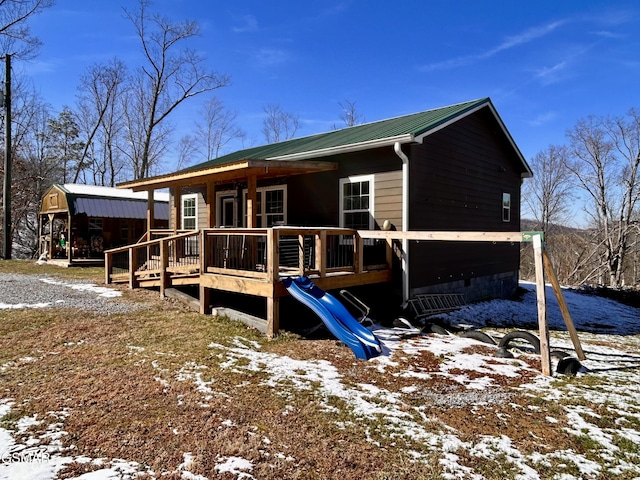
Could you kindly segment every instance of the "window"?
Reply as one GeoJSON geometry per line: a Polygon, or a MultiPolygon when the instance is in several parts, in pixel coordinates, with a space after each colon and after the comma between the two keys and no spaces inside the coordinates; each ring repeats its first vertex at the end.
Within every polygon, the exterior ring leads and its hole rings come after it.
{"type": "Polygon", "coordinates": [[[373,187],[374,183],[372,174],[367,176],[361,176],[345,178],[340,180],[340,226],[345,228],[371,230],[374,228],[374,196],[373,187]]]}
{"type": "MultiPolygon", "coordinates": [[[[260,228],[271,227],[275,225],[285,225],[287,220],[286,215],[287,191],[284,185],[258,188],[256,192],[256,228],[260,228]]],[[[246,209],[248,193],[245,189],[243,196],[245,208],[244,213],[243,225],[247,226],[246,209]]]]}
{"type": "Polygon", "coordinates": [[[88,221],[88,225],[89,235],[92,236],[101,236],[103,232],[103,219],[101,218],[89,218],[88,221]]]}
{"type": "Polygon", "coordinates": [[[503,193],[502,196],[502,221],[505,222],[510,222],[511,206],[511,195],[508,193],[503,193]]]}
{"type": "Polygon", "coordinates": [[[182,207],[182,224],[181,229],[186,230],[194,230],[198,228],[198,224],[197,217],[198,213],[197,202],[197,194],[189,194],[181,197],[182,207]]]}

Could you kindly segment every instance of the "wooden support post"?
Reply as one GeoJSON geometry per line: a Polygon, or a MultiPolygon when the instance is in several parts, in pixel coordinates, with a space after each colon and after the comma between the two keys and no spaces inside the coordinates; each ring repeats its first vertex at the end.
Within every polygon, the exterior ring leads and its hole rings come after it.
{"type": "Polygon", "coordinates": [[[575,349],[577,357],[581,360],[585,360],[586,357],[583,351],[573,322],[571,317],[564,297],[562,293],[560,285],[547,252],[543,248],[542,255],[545,269],[548,276],[558,302],[559,307],[566,325],[575,349]]]}
{"type": "Polygon", "coordinates": [[[134,248],[129,248],[129,288],[134,289],[138,287],[135,275],[137,268],[137,263],[136,259],[137,259],[136,253],[134,248]]]}
{"type": "Polygon", "coordinates": [[[211,313],[209,307],[211,303],[211,289],[207,288],[201,284],[199,286],[200,311],[201,314],[207,314],[211,313]]]}
{"type": "Polygon", "coordinates": [[[364,264],[363,251],[364,241],[362,237],[356,232],[353,237],[354,239],[354,269],[355,273],[362,273],[364,269],[364,264]]]}
{"type": "Polygon", "coordinates": [[[321,278],[326,277],[326,263],[327,265],[326,256],[327,234],[326,230],[321,230],[315,238],[315,267],[318,271],[321,278]]]}
{"type": "Polygon", "coordinates": [[[256,228],[257,218],[257,179],[256,175],[251,175],[248,177],[247,188],[247,203],[246,207],[247,211],[247,228],[256,228]]]}
{"type": "Polygon", "coordinates": [[[176,187],[172,189],[173,205],[173,229],[175,235],[181,225],[181,187],[176,187]]]}
{"type": "Polygon", "coordinates": [[[71,242],[72,222],[72,217],[70,212],[68,213],[67,226],[67,236],[65,246],[67,255],[67,259],[69,265],[72,261],[72,246],[71,242]]]}
{"type": "Polygon", "coordinates": [[[105,284],[110,284],[112,268],[112,254],[107,252],[106,254],[105,252],[105,284]]]}
{"type": "Polygon", "coordinates": [[[279,303],[280,299],[273,294],[267,298],[267,326],[266,333],[269,338],[273,338],[277,335],[279,328],[279,303]]]}
{"type": "Polygon", "coordinates": [[[387,268],[391,269],[393,266],[393,239],[389,239],[391,238],[385,240],[386,244],[386,248],[385,250],[386,256],[386,260],[387,268]]]}
{"type": "Polygon", "coordinates": [[[279,281],[279,233],[277,229],[271,228],[267,230],[266,241],[267,242],[266,249],[266,265],[267,281],[273,284],[279,281]]]}
{"type": "Polygon", "coordinates": [[[169,249],[168,240],[162,240],[160,243],[160,285],[159,289],[160,297],[163,298],[165,297],[165,292],[168,274],[166,270],[168,265],[169,249]]]}
{"type": "Polygon", "coordinates": [[[546,299],[545,286],[544,269],[542,255],[542,240],[540,235],[535,235],[533,238],[534,258],[535,262],[536,282],[537,306],[540,342],[541,368],[543,375],[549,376],[552,374],[551,369],[549,340],[549,334],[547,320],[546,299]]]}
{"type": "Polygon", "coordinates": [[[206,185],[206,198],[207,218],[207,222],[206,224],[207,228],[214,228],[216,225],[216,195],[215,182],[209,181],[206,185]]]}
{"type": "Polygon", "coordinates": [[[155,227],[155,207],[154,194],[154,190],[148,190],[147,193],[147,238],[150,240],[151,236],[150,231],[155,227]]]}
{"type": "Polygon", "coordinates": [[[200,310],[200,314],[209,314],[210,312],[209,307],[211,303],[211,289],[207,288],[202,285],[202,279],[206,272],[208,267],[211,263],[212,248],[208,247],[208,238],[206,230],[200,230],[200,241],[201,251],[200,257],[199,288],[200,310]]]}

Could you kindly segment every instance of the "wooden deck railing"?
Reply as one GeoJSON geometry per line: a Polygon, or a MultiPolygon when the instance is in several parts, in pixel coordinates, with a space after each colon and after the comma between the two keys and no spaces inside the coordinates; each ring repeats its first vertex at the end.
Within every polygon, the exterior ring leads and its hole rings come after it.
{"type": "Polygon", "coordinates": [[[356,273],[361,273],[365,270],[390,268],[389,255],[385,253],[386,243],[380,240],[379,250],[370,265],[365,266],[365,243],[356,230],[337,228],[276,227],[261,229],[236,229],[220,228],[186,232],[175,235],[169,230],[152,230],[151,238],[129,246],[113,249],[105,252],[105,282],[128,282],[132,289],[141,285],[160,286],[161,292],[177,277],[191,277],[193,285],[199,283],[197,277],[208,274],[240,277],[274,283],[279,281],[281,276],[304,275],[323,278],[329,275],[356,273]]]}
{"type": "Polygon", "coordinates": [[[163,295],[164,289],[168,284],[168,276],[179,277],[199,275],[201,263],[200,258],[200,232],[196,231],[189,232],[168,236],[161,235],[157,239],[144,241],[131,245],[105,251],[105,283],[128,282],[131,288],[136,288],[142,283],[159,286],[163,295]]]}

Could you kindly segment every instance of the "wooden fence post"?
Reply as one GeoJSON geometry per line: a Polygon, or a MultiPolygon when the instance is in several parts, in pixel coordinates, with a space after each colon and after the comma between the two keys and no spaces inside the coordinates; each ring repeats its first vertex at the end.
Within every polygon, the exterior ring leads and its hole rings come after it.
{"type": "Polygon", "coordinates": [[[542,236],[539,234],[533,236],[533,242],[535,266],[536,278],[536,286],[537,302],[538,318],[540,341],[541,369],[543,375],[550,376],[551,374],[550,349],[549,344],[549,334],[547,318],[545,284],[544,269],[542,255],[542,236]]]}

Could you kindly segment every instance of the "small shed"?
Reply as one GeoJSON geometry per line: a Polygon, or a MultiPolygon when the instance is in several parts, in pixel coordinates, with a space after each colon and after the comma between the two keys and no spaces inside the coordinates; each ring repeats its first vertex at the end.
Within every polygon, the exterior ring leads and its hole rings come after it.
{"type": "Polygon", "coordinates": [[[147,192],[134,192],[130,189],[120,189],[92,185],[70,184],[55,184],[43,195],[39,216],[39,253],[41,258],[66,260],[71,264],[74,260],[87,259],[103,259],[104,250],[134,243],[153,228],[167,228],[169,216],[169,193],[155,191],[153,198],[153,225],[147,226],[147,218],[150,205],[147,192]]]}

